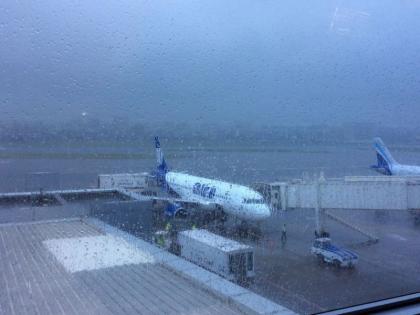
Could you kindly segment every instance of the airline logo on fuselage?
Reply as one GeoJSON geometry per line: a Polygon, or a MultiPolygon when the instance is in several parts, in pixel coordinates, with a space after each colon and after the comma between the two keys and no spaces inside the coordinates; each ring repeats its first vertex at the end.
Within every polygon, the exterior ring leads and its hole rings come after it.
{"type": "Polygon", "coordinates": [[[197,182],[197,183],[194,184],[193,189],[193,193],[200,196],[210,199],[214,198],[216,191],[216,187],[214,186],[210,187],[210,186],[206,184],[202,184],[197,182]]]}

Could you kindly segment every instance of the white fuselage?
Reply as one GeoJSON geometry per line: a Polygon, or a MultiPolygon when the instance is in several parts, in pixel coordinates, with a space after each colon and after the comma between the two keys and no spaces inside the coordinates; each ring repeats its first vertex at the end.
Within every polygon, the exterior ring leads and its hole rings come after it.
{"type": "Polygon", "coordinates": [[[268,218],[271,213],[269,208],[264,202],[263,196],[259,193],[245,186],[230,183],[222,181],[209,179],[176,172],[168,172],[165,176],[166,181],[170,188],[178,194],[183,199],[203,204],[216,204],[222,207],[225,212],[229,214],[245,220],[262,220],[268,218]]]}
{"type": "Polygon", "coordinates": [[[409,165],[397,164],[392,164],[390,167],[391,175],[400,176],[420,176],[420,166],[409,165]]]}

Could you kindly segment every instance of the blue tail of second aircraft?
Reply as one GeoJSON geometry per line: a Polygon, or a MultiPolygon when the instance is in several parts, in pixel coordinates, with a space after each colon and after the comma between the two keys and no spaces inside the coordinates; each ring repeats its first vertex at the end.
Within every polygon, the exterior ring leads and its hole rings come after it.
{"type": "Polygon", "coordinates": [[[156,155],[157,161],[157,170],[156,174],[158,185],[162,186],[164,187],[166,183],[165,176],[168,170],[168,168],[161,148],[159,139],[156,135],[155,140],[156,155]]]}
{"type": "Polygon", "coordinates": [[[392,175],[392,166],[398,163],[394,160],[394,159],[389,151],[381,139],[382,138],[374,138],[374,148],[376,152],[377,158],[377,165],[373,165],[372,168],[377,171],[383,174],[388,175],[392,175]]]}

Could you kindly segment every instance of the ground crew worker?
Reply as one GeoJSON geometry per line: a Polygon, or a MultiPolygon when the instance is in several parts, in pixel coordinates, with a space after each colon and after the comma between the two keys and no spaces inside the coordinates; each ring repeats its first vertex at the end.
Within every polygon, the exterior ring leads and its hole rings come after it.
{"type": "Polygon", "coordinates": [[[159,246],[164,247],[165,245],[165,240],[163,235],[161,233],[158,237],[158,238],[157,242],[159,246]]]}
{"type": "Polygon", "coordinates": [[[286,226],[285,222],[282,227],[281,241],[283,242],[283,243],[287,241],[286,226]]]}
{"type": "Polygon", "coordinates": [[[170,222],[168,222],[165,227],[166,232],[167,231],[170,231],[171,230],[171,226],[170,222]]]}

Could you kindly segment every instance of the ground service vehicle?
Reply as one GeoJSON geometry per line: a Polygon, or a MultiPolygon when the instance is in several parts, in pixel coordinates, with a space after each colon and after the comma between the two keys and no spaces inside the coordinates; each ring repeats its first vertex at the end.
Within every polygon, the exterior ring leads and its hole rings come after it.
{"type": "Polygon", "coordinates": [[[331,238],[323,237],[321,238],[316,238],[312,246],[311,252],[318,257],[320,261],[333,264],[339,267],[354,267],[358,260],[358,255],[350,251],[336,246],[331,244],[331,238]]]}
{"type": "Polygon", "coordinates": [[[178,244],[180,247],[180,255],[190,261],[198,265],[216,273],[231,281],[236,281],[240,282],[249,280],[255,276],[254,267],[254,251],[252,247],[224,237],[215,234],[203,229],[194,229],[185,231],[178,233],[178,244]]]}

